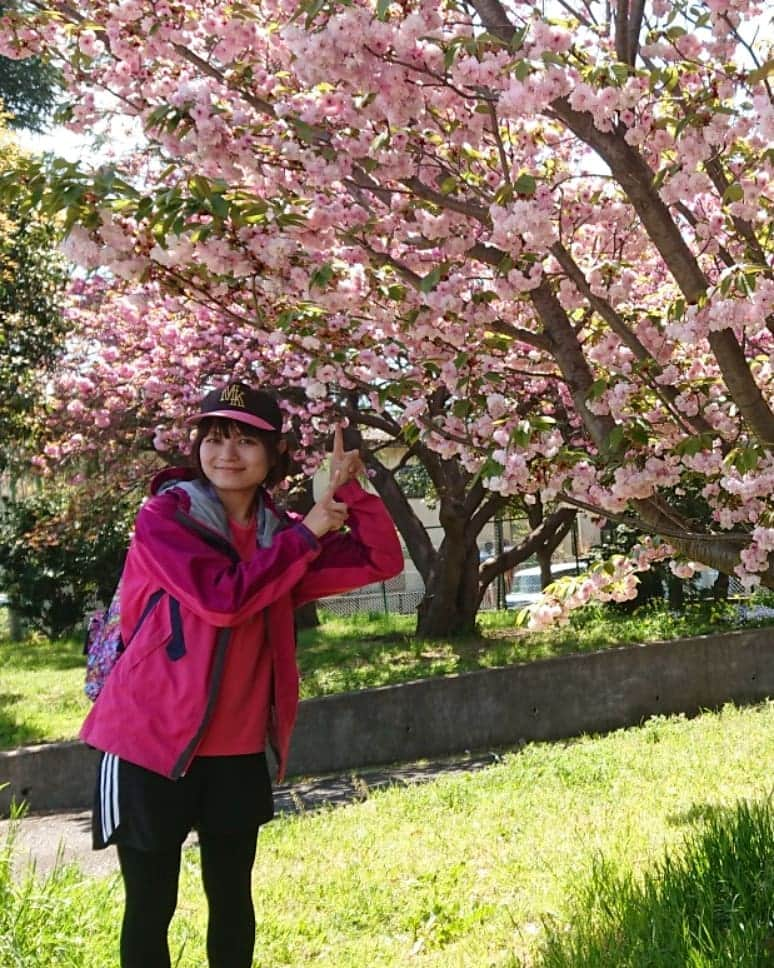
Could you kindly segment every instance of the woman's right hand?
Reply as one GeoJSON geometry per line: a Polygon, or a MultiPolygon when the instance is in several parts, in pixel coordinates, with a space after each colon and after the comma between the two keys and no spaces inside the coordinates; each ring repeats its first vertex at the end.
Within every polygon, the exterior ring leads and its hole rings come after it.
{"type": "Polygon", "coordinates": [[[337,471],[324,495],[315,504],[303,520],[304,525],[319,539],[329,532],[339,530],[345,523],[348,512],[347,504],[334,500],[334,492],[339,486],[340,471],[337,471]]]}

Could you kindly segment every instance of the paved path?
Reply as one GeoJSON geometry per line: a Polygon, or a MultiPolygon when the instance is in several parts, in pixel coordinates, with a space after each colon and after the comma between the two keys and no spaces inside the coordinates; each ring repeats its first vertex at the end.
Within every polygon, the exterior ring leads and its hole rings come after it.
{"type": "MultiPolygon", "coordinates": [[[[328,805],[339,806],[366,799],[370,791],[392,785],[409,785],[433,780],[441,776],[478,770],[497,762],[496,753],[432,762],[423,762],[371,770],[351,771],[345,774],[304,779],[275,788],[275,806],[278,813],[311,810],[328,805]]],[[[94,852],[91,848],[89,811],[70,812],[29,814],[19,822],[15,832],[17,847],[15,856],[17,869],[22,869],[29,863],[33,863],[37,872],[44,873],[50,870],[60,855],[65,862],[75,862],[86,872],[100,877],[117,871],[116,851],[110,849],[94,852]]],[[[0,844],[4,843],[10,821],[0,819],[0,844]]],[[[195,844],[195,834],[189,840],[195,844]]]]}

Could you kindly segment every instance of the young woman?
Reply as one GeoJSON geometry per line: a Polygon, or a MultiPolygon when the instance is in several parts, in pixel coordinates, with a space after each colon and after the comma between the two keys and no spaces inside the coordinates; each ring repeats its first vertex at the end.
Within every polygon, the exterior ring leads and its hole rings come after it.
{"type": "Polygon", "coordinates": [[[357,451],[344,451],[341,430],[335,431],[330,487],[304,519],[278,511],[267,491],[285,476],[288,461],[280,408],[271,395],[236,382],[208,394],[191,422],[196,425],[191,470],[169,469],[154,478],[150,497],[138,514],[121,581],[121,633],[126,646],[82,728],[81,739],[102,752],[95,795],[93,837],[95,849],[117,845],[126,898],[121,937],[121,968],[169,968],[167,930],[176,906],[182,843],[191,829],[197,829],[208,912],[207,952],[210,968],[250,968],[256,926],[251,894],[251,876],[259,827],[273,817],[272,792],[264,749],[268,738],[283,778],[298,699],[293,610],[304,602],[389,578],[399,572],[404,564],[395,529],[380,499],[363,491],[356,478],[364,469],[357,451]]]}

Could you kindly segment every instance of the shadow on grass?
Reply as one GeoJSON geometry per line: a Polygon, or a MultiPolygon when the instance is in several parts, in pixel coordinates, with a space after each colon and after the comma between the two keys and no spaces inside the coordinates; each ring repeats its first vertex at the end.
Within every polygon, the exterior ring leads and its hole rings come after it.
{"type": "Polygon", "coordinates": [[[726,817],[732,816],[736,813],[735,808],[722,805],[705,803],[692,805],[688,810],[667,815],[666,822],[671,826],[698,826],[713,821],[721,820],[726,817]]]}
{"type": "Polygon", "coordinates": [[[19,746],[35,744],[46,742],[47,738],[44,734],[45,730],[32,728],[27,724],[21,724],[17,722],[14,716],[8,713],[7,708],[22,698],[19,694],[7,693],[0,693],[0,750],[7,750],[19,746]]]}
{"type": "Polygon", "coordinates": [[[683,814],[683,822],[700,824],[688,833],[683,850],[666,854],[663,860],[638,877],[633,871],[622,873],[614,870],[603,860],[597,863],[588,882],[579,889],[567,921],[546,923],[547,937],[536,964],[544,968],[732,968],[774,968],[774,811],[770,800],[755,803],[739,802],[733,809],[700,804],[683,814]]]}

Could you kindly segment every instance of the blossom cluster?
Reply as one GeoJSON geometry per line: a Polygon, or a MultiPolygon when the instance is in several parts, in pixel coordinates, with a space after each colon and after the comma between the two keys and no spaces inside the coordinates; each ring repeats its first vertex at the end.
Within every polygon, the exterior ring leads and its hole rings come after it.
{"type": "MultiPolygon", "coordinates": [[[[290,0],[229,8],[177,0],[101,0],[5,17],[0,52],[13,57],[45,52],[60,58],[73,105],[72,125],[82,131],[97,123],[108,90],[123,113],[143,124],[145,141],[108,189],[96,177],[65,244],[72,260],[113,280],[113,293],[73,295],[71,351],[53,386],[51,459],[131,445],[143,420],[155,428],[152,442],[161,451],[187,443],[181,421],[194,387],[236,371],[288,390],[288,412],[309,452],[333,405],[353,396],[380,425],[422,442],[501,494],[569,500],[614,514],[633,509],[664,521],[663,506],[690,494],[702,502],[703,528],[737,529],[748,545],[739,558],[739,574],[769,580],[774,335],[771,234],[774,176],[770,147],[774,118],[765,75],[766,49],[741,42],[729,27],[755,27],[763,7],[748,0],[712,0],[697,4],[657,2],[634,64],[623,65],[610,25],[590,23],[585,5],[569,23],[519,1],[506,6],[521,39],[508,45],[481,30],[489,5],[472,3],[461,10],[424,0],[384,6],[367,0],[310,6],[306,18],[290,0]]],[[[614,594],[630,594],[635,578],[622,564],[614,594]]],[[[600,576],[580,596],[613,594],[600,576]]]]}

